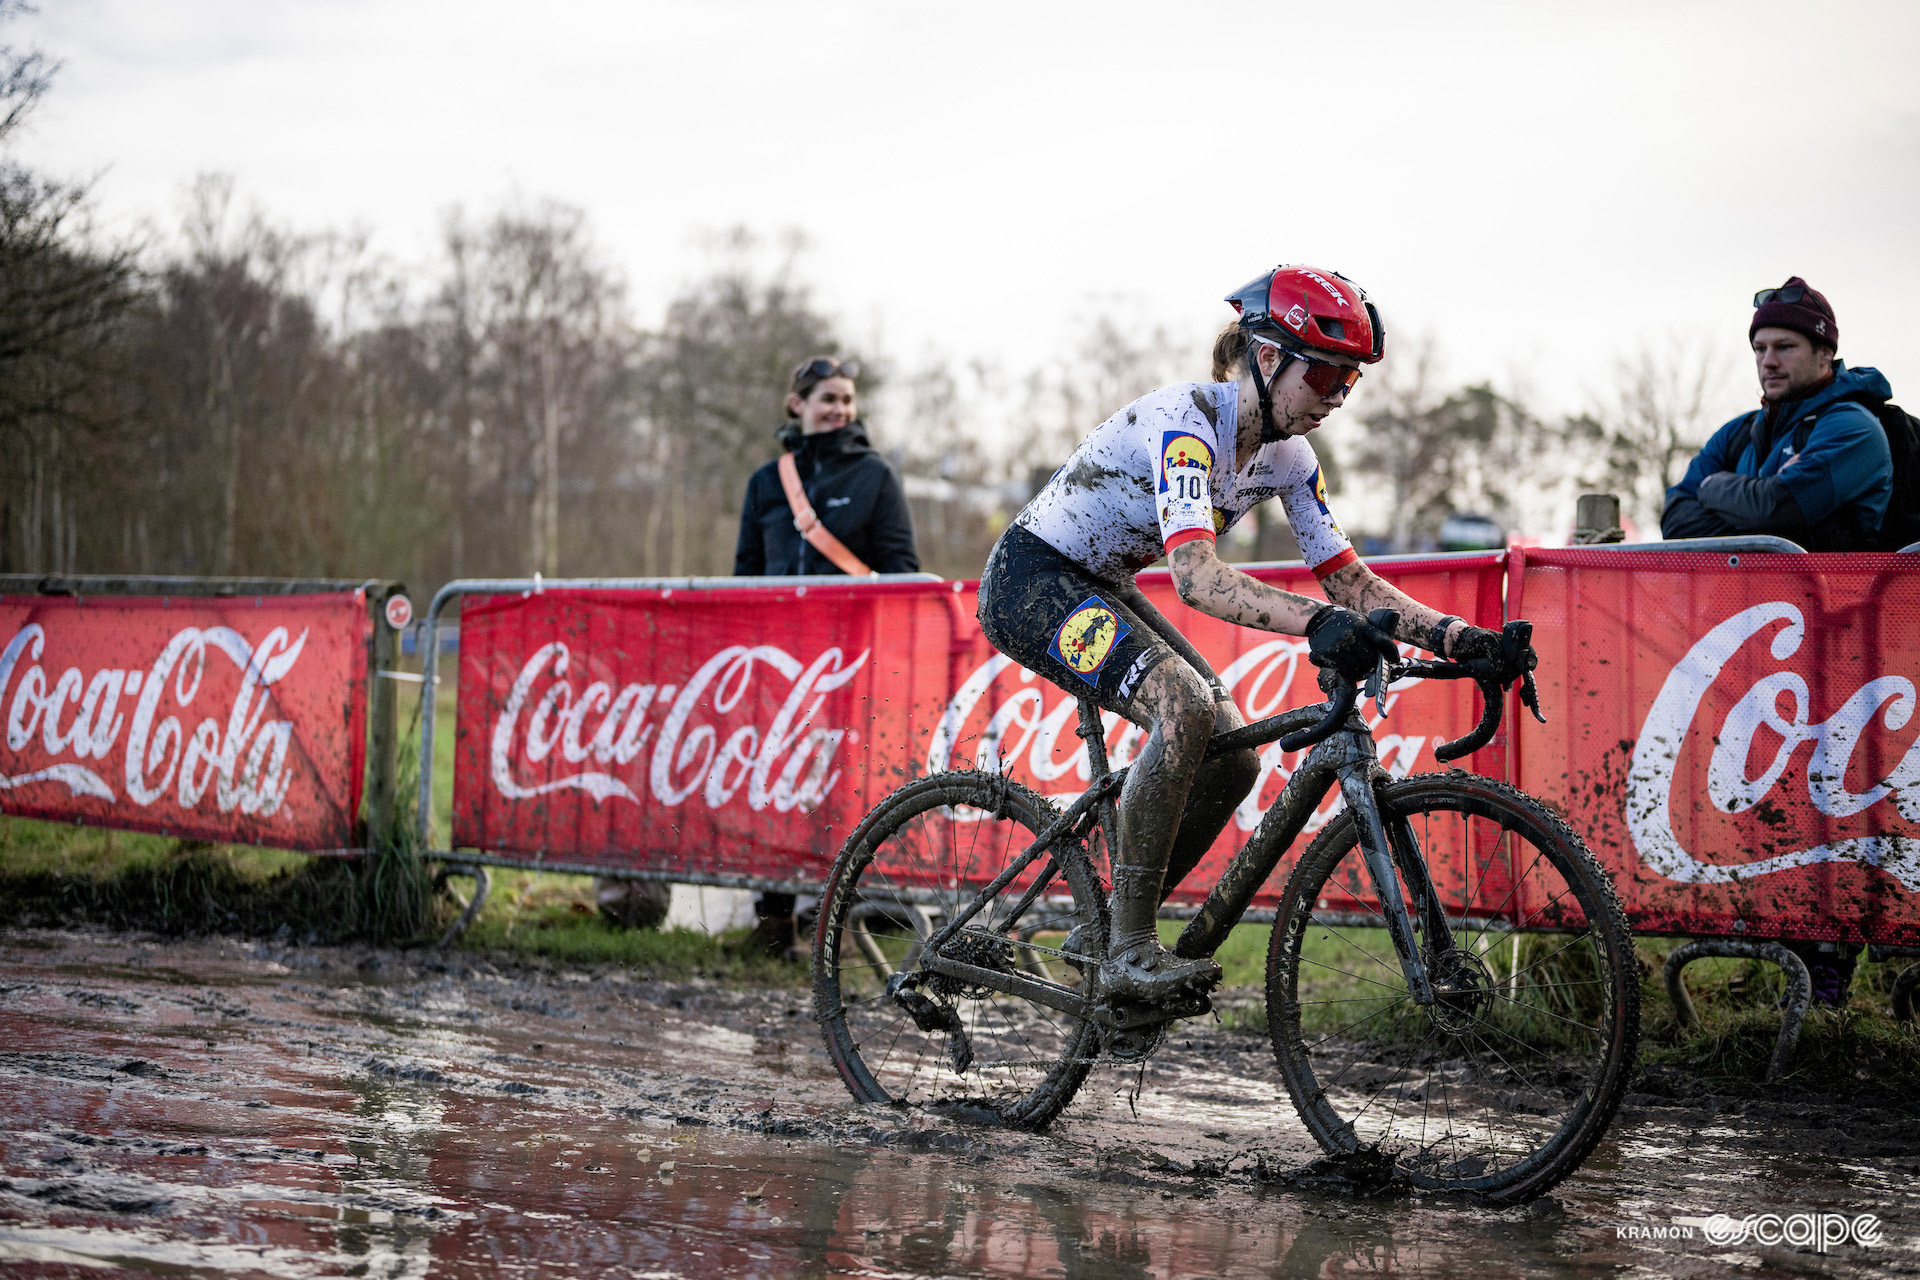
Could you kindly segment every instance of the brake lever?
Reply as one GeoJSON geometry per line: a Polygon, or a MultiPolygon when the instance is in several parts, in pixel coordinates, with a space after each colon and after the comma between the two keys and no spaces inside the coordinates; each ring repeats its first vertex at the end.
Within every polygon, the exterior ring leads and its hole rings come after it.
{"type": "MultiPolygon", "coordinates": [[[[1378,718],[1385,720],[1387,713],[1382,701],[1391,682],[1388,673],[1388,655],[1380,654],[1376,659],[1375,667],[1366,684],[1364,696],[1373,698],[1378,718]]],[[[1371,625],[1390,636],[1397,630],[1400,615],[1397,610],[1383,608],[1370,611],[1367,618],[1371,625]]]]}
{"type": "Polygon", "coordinates": [[[1547,723],[1539,705],[1537,688],[1532,669],[1538,658],[1529,648],[1534,625],[1528,620],[1516,619],[1507,622],[1502,629],[1502,643],[1510,668],[1520,669],[1520,700],[1541,724],[1547,723]]]}
{"type": "Polygon", "coordinates": [[[1533,715],[1538,723],[1545,724],[1547,720],[1540,707],[1536,682],[1531,670],[1522,675],[1520,695],[1521,702],[1533,715]]]}

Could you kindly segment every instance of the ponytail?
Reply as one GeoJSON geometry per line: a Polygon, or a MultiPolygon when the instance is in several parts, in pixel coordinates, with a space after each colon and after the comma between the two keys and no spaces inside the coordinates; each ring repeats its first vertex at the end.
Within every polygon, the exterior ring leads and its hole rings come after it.
{"type": "Polygon", "coordinates": [[[1243,367],[1248,345],[1246,332],[1237,321],[1224,327],[1214,341],[1212,355],[1212,381],[1217,383],[1237,380],[1243,367]]]}

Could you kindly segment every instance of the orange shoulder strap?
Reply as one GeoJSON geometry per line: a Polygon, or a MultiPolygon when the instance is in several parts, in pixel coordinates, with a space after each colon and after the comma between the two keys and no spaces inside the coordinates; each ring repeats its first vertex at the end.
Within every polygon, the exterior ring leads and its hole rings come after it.
{"type": "Polygon", "coordinates": [[[867,575],[874,572],[821,523],[806,496],[792,454],[783,452],[777,461],[777,469],[797,530],[806,541],[848,575],[867,575]]]}

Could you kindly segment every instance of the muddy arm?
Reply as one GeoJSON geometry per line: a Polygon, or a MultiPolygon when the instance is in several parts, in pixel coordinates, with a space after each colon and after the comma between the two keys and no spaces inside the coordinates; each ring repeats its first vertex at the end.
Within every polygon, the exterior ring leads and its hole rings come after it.
{"type": "MultiPolygon", "coordinates": [[[[1445,615],[1418,602],[1377,576],[1362,562],[1356,561],[1327,576],[1321,583],[1331,600],[1361,614],[1384,608],[1397,611],[1400,619],[1394,631],[1395,637],[1424,649],[1429,648],[1432,627],[1445,615]]],[[[1457,620],[1446,632],[1449,645],[1468,624],[1457,620]]]]}
{"type": "Polygon", "coordinates": [[[1313,613],[1324,606],[1321,601],[1269,586],[1218,559],[1213,540],[1197,537],[1174,548],[1169,559],[1176,591],[1184,603],[1202,612],[1228,622],[1282,634],[1301,635],[1313,613]]]}

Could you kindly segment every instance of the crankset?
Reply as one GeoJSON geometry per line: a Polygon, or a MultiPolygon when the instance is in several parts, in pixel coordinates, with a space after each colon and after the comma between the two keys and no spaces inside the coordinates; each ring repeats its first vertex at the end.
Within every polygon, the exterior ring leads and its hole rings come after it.
{"type": "Polygon", "coordinates": [[[1203,1015],[1213,1010],[1210,997],[1204,993],[1190,993],[1164,1002],[1151,1002],[1115,1000],[1096,1005],[1090,1010],[1089,1019],[1102,1028],[1102,1045],[1110,1059],[1124,1063],[1138,1063],[1148,1058],[1164,1039],[1170,1022],[1203,1015]]]}

